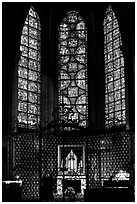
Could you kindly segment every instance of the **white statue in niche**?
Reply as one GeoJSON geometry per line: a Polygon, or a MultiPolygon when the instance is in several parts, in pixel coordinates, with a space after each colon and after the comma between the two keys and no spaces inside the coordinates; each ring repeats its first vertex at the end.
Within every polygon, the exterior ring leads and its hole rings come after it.
{"type": "Polygon", "coordinates": [[[73,171],[77,172],[77,157],[74,153],[72,149],[71,152],[67,155],[66,160],[66,167],[68,170],[69,171],[73,171]]]}

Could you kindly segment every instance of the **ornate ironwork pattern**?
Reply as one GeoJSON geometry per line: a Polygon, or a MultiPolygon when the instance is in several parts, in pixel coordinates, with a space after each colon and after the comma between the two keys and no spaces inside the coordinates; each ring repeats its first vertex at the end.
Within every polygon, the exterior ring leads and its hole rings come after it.
{"type": "Polygon", "coordinates": [[[122,170],[123,170],[129,173],[130,169],[130,137],[131,137],[130,133],[122,132],[120,132],[116,134],[108,134],[107,137],[102,135],[101,146],[101,179],[102,181],[109,180],[111,176],[113,179],[119,171],[122,170]],[[118,139],[114,139],[115,138],[116,138],[118,139]],[[118,135],[118,138],[117,137],[118,135]]]}
{"type": "Polygon", "coordinates": [[[37,13],[35,11],[33,7],[31,7],[29,11],[29,13],[26,18],[22,32],[20,49],[21,53],[20,59],[18,65],[18,127],[24,128],[35,129],[37,128],[40,122],[40,99],[41,87],[40,70],[41,62],[40,64],[41,58],[40,48],[41,46],[41,29],[39,17],[37,13]]]}
{"type": "Polygon", "coordinates": [[[118,133],[114,133],[100,134],[92,135],[88,140],[88,156],[87,154],[88,160],[88,174],[89,188],[97,187],[101,187],[105,181],[110,179],[110,177],[114,176],[121,170],[128,172],[130,171],[130,151],[131,146],[130,145],[130,141],[132,133],[130,132],[116,132],[118,133]]]}
{"type": "MultiPolygon", "coordinates": [[[[113,175],[115,176],[120,170],[127,171],[125,172],[130,173],[131,138],[134,132],[122,132],[103,134],[97,134],[89,136],[88,141],[88,147],[85,145],[87,144],[85,136],[75,133],[74,136],[70,136],[69,132],[67,131],[69,133],[62,138],[61,135],[45,132],[42,137],[42,167],[41,172],[42,176],[47,173],[53,175],[53,186],[54,192],[57,192],[57,185],[59,189],[62,185],[59,180],[59,178],[57,183],[58,173],[58,145],[62,146],[62,139],[64,140],[64,144],[70,147],[68,151],[64,149],[64,154],[65,156],[70,152],[72,148],[77,151],[76,155],[82,156],[81,152],[78,146],[85,146],[85,175],[88,176],[85,181],[84,174],[80,173],[81,183],[82,188],[84,188],[85,182],[89,184],[89,188],[96,188],[101,187],[104,181],[108,180],[113,175]]],[[[39,167],[40,163],[39,158],[39,136],[36,134],[22,134],[11,136],[11,150],[13,155],[12,162],[13,166],[11,167],[14,177],[19,176],[23,183],[22,190],[22,196],[23,200],[37,200],[39,197],[39,190],[40,174],[39,167]]],[[[74,175],[69,174],[75,179],[73,180],[78,179],[78,174],[74,175]]],[[[78,169],[79,171],[79,164],[78,169]]]]}
{"type": "Polygon", "coordinates": [[[117,126],[122,125],[126,123],[126,115],[125,110],[126,112],[125,97],[125,82],[124,63],[124,59],[121,48],[122,45],[121,34],[119,30],[119,25],[114,12],[113,11],[111,6],[109,6],[106,12],[104,20],[104,46],[105,68],[105,124],[107,128],[117,125],[117,126]]]}
{"type": "Polygon", "coordinates": [[[60,139],[58,136],[56,137],[51,133],[52,134],[48,134],[48,132],[47,132],[43,134],[42,141],[42,167],[41,171],[42,177],[42,179],[44,174],[49,174],[53,176],[53,184],[54,182],[53,188],[55,192],[57,188],[57,186],[56,188],[57,182],[56,183],[57,171],[58,173],[57,168],[58,168],[57,164],[58,148],[58,143],[60,139]]]}
{"type": "Polygon", "coordinates": [[[23,183],[22,190],[22,199],[25,200],[37,200],[39,197],[39,139],[38,135],[34,134],[22,134],[20,135],[14,136],[13,139],[12,144],[13,142],[13,175],[14,177],[19,176],[23,183]]]}
{"type": "Polygon", "coordinates": [[[60,121],[71,122],[77,122],[81,126],[87,127],[88,113],[88,95],[87,88],[88,90],[87,77],[87,30],[83,19],[78,12],[74,11],[70,11],[63,19],[59,27],[59,40],[58,45],[59,65],[58,78],[59,82],[58,89],[58,104],[60,108],[59,115],[60,121]]]}

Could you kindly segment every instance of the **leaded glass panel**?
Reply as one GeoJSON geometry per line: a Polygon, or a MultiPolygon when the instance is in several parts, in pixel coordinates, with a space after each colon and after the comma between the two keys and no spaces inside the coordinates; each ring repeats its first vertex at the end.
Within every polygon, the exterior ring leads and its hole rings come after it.
{"type": "Polygon", "coordinates": [[[18,66],[18,127],[25,128],[35,129],[39,126],[40,118],[40,98],[41,88],[40,81],[41,83],[40,74],[40,60],[41,56],[40,51],[41,40],[40,39],[40,23],[38,15],[35,11],[33,7],[31,7],[25,21],[24,26],[22,31],[21,42],[20,48],[21,54],[18,66]]]}
{"type": "Polygon", "coordinates": [[[19,89],[18,92],[18,99],[23,100],[21,101],[26,101],[27,99],[27,91],[19,89]]]}
{"type": "Polygon", "coordinates": [[[59,27],[59,41],[58,46],[59,64],[58,81],[59,79],[58,99],[58,103],[60,108],[59,115],[60,121],[64,120],[67,122],[78,122],[82,126],[87,126],[88,116],[88,95],[87,90],[88,92],[87,79],[87,30],[83,19],[78,12],[74,11],[70,11],[63,19],[59,27]],[[63,118],[62,115],[66,115],[63,118]]]}
{"type": "Polygon", "coordinates": [[[114,12],[113,11],[111,6],[109,6],[106,12],[106,14],[104,20],[104,48],[105,70],[105,123],[107,128],[117,125],[117,126],[122,125],[126,123],[125,102],[125,81],[124,64],[124,60],[121,48],[122,44],[121,38],[121,34],[119,30],[119,25],[114,12]]]}

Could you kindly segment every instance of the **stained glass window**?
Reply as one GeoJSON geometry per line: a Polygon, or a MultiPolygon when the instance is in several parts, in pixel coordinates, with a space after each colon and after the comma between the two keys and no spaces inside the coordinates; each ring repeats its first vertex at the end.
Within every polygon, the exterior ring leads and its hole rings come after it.
{"type": "Polygon", "coordinates": [[[86,127],[88,118],[88,101],[87,66],[87,31],[84,19],[80,16],[78,12],[72,10],[72,11],[68,12],[66,16],[63,19],[59,27],[59,32],[58,55],[59,55],[58,62],[59,65],[58,74],[59,85],[58,90],[58,103],[60,111],[59,114],[60,121],[70,122],[74,122],[79,123],[80,126],[86,127]]]}
{"type": "Polygon", "coordinates": [[[40,121],[40,103],[41,83],[40,71],[41,61],[41,56],[40,52],[41,42],[41,37],[40,39],[41,31],[40,20],[38,15],[33,7],[31,7],[25,21],[24,26],[22,32],[20,47],[21,54],[20,59],[18,65],[18,127],[25,128],[34,129],[38,128],[40,121]]]}
{"type": "Polygon", "coordinates": [[[125,82],[124,63],[124,59],[121,48],[122,45],[121,34],[119,30],[119,25],[116,17],[114,12],[113,11],[111,6],[109,4],[109,6],[106,12],[104,20],[104,46],[105,68],[105,124],[107,128],[115,126],[120,126],[125,124],[126,122],[126,116],[125,109],[126,111],[125,102],[125,82]]]}

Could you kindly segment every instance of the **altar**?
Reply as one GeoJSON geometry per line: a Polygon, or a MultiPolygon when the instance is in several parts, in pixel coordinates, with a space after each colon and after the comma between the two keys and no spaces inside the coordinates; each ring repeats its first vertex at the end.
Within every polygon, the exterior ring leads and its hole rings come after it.
{"type": "Polygon", "coordinates": [[[85,146],[81,145],[63,145],[65,146],[59,145],[58,148],[58,167],[57,186],[57,193],[58,195],[62,195],[63,193],[63,186],[64,188],[64,192],[68,187],[72,187],[74,189],[75,193],[79,193],[83,195],[84,195],[84,189],[86,189],[86,184],[85,165],[85,146]]]}
{"type": "MultiPolygon", "coordinates": [[[[74,189],[76,193],[80,193],[80,194],[84,195],[84,189],[86,189],[86,176],[84,175],[82,176],[65,176],[64,181],[64,188],[66,189],[68,187],[73,187],[73,189],[74,189]],[[74,182],[69,182],[72,181],[74,182]],[[67,182],[68,180],[68,184],[67,182]]],[[[63,193],[63,176],[58,176],[57,179],[57,193],[58,195],[62,195],[63,193]]]]}

